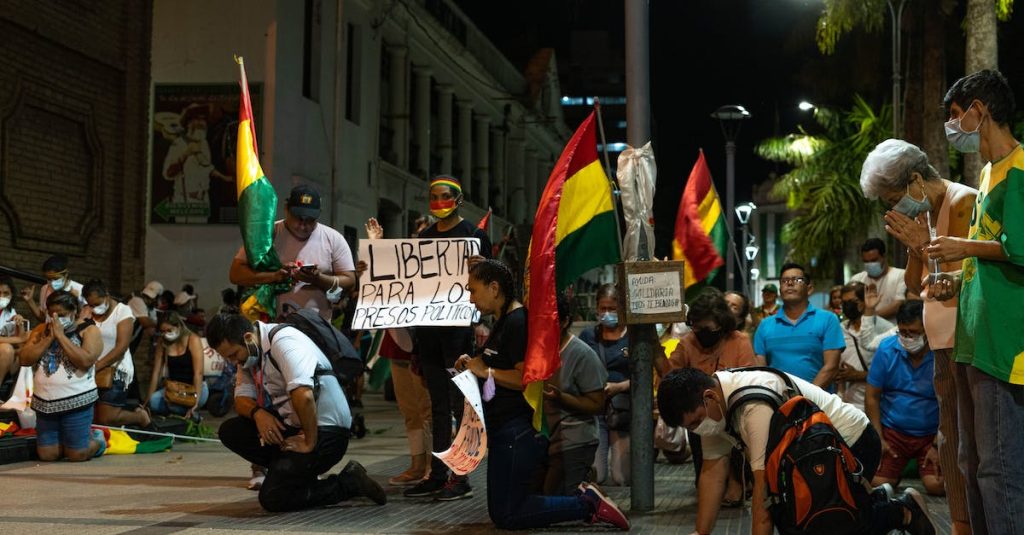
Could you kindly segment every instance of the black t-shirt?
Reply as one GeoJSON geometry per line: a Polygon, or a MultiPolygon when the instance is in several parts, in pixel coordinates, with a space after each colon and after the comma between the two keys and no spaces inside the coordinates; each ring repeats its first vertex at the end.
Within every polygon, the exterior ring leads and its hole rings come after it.
{"type": "MultiPolygon", "coordinates": [[[[484,364],[496,370],[513,370],[517,364],[524,361],[527,341],[527,316],[525,307],[521,307],[503,316],[494,326],[490,336],[482,349],[484,364]]],[[[497,429],[512,419],[522,416],[532,416],[533,410],[525,400],[523,392],[502,387],[497,381],[493,400],[484,402],[486,425],[492,429],[497,429]]]]}
{"type": "Polygon", "coordinates": [[[436,223],[421,232],[418,236],[420,238],[478,238],[480,241],[480,255],[486,258],[492,258],[492,245],[486,233],[463,218],[457,225],[446,231],[440,231],[436,223]]]}

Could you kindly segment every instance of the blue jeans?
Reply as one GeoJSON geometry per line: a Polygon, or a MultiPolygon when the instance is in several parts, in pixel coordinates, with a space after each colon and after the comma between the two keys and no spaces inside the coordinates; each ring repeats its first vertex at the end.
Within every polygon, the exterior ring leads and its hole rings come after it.
{"type": "Polygon", "coordinates": [[[487,499],[490,518],[499,529],[525,529],[542,527],[561,522],[586,520],[592,516],[591,506],[579,496],[543,496],[531,494],[547,455],[548,439],[534,431],[528,416],[523,416],[504,424],[500,429],[488,430],[489,446],[487,476],[487,499]]]}
{"type": "MultiPolygon", "coordinates": [[[[171,413],[179,415],[183,415],[187,412],[189,408],[184,406],[168,403],[165,399],[165,388],[160,388],[152,394],[149,400],[149,406],[152,411],[157,414],[166,414],[171,413]]],[[[197,409],[204,407],[209,397],[209,387],[204,381],[202,384],[199,402],[197,409]]]]}
{"type": "Polygon", "coordinates": [[[57,415],[51,415],[40,412],[36,412],[36,432],[37,446],[45,447],[59,445],[65,450],[88,450],[90,443],[90,430],[93,419],[94,409],[94,403],[85,407],[57,415]]]}
{"type": "Polygon", "coordinates": [[[1011,384],[995,378],[969,365],[955,364],[960,437],[959,461],[967,486],[967,499],[972,531],[975,535],[996,534],[1024,534],[1024,461],[1024,442],[1021,431],[1024,427],[1024,386],[1011,384]]]}

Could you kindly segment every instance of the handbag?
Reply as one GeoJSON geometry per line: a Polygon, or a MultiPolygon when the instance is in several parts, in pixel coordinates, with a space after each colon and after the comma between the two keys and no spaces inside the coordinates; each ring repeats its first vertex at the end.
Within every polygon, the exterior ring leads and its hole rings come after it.
{"type": "Polygon", "coordinates": [[[191,408],[196,406],[198,395],[193,385],[188,383],[170,380],[165,380],[164,387],[165,392],[164,399],[170,403],[191,408]]]}
{"type": "Polygon", "coordinates": [[[627,431],[630,429],[631,411],[631,399],[629,393],[625,392],[613,396],[607,403],[605,416],[608,429],[618,431],[627,431]]]}
{"type": "Polygon", "coordinates": [[[95,382],[98,389],[107,389],[112,388],[113,384],[114,374],[116,368],[112,366],[109,366],[99,371],[95,372],[95,382]]]}

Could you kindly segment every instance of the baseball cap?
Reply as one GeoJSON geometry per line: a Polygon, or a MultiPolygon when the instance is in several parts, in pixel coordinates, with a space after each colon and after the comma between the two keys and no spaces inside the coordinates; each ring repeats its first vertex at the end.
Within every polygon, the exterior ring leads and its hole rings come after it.
{"type": "Polygon", "coordinates": [[[778,294],[778,289],[776,285],[774,284],[766,284],[762,289],[762,293],[766,292],[778,294]]]}
{"type": "Polygon", "coordinates": [[[299,185],[292,189],[286,204],[290,212],[297,217],[306,218],[319,218],[321,207],[321,200],[320,195],[313,187],[306,185],[299,185]]]}
{"type": "Polygon", "coordinates": [[[183,305],[196,298],[196,296],[188,293],[184,291],[180,291],[175,297],[174,301],[174,305],[179,306],[183,305]]]}
{"type": "Polygon", "coordinates": [[[163,286],[160,282],[156,281],[150,281],[144,288],[141,293],[148,297],[152,299],[156,299],[158,295],[162,294],[164,290],[163,286]]]}

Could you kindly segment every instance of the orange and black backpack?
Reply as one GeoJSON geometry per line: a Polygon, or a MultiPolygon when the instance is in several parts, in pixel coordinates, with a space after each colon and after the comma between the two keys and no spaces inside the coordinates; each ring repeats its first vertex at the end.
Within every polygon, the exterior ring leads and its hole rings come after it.
{"type": "Polygon", "coordinates": [[[871,498],[861,480],[862,467],[828,417],[816,404],[801,395],[798,388],[789,376],[775,369],[758,367],[732,371],[754,370],[771,372],[783,378],[788,388],[784,395],[764,387],[750,387],[738,389],[729,397],[729,425],[736,410],[749,401],[768,402],[775,410],[771,420],[765,456],[765,474],[768,498],[768,508],[776,528],[780,534],[814,534],[843,535],[867,532],[866,520],[870,514],[871,498]]]}

